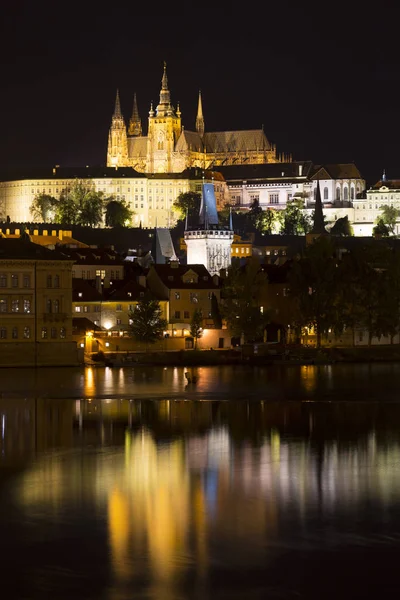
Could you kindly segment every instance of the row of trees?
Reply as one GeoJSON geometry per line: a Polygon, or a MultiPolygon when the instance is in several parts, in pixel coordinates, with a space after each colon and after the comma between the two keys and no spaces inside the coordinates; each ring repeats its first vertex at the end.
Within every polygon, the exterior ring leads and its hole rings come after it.
{"type": "Polygon", "coordinates": [[[104,219],[107,227],[123,226],[131,223],[133,213],[125,201],[117,200],[112,196],[106,196],[102,191],[96,191],[94,184],[80,180],[76,180],[67,188],[62,191],[59,198],[43,193],[37,195],[33,200],[30,210],[33,218],[47,222],[71,225],[78,225],[94,227],[101,225],[104,219]]]}
{"type": "Polygon", "coordinates": [[[372,244],[347,252],[339,259],[330,238],[323,236],[306,248],[303,256],[299,261],[294,261],[289,276],[289,287],[291,296],[294,300],[293,325],[299,329],[306,326],[313,327],[317,337],[317,346],[320,346],[322,338],[332,332],[338,337],[346,330],[351,330],[353,334],[353,345],[356,329],[368,330],[369,345],[373,337],[390,336],[391,340],[400,331],[400,253],[385,242],[372,244]]]}

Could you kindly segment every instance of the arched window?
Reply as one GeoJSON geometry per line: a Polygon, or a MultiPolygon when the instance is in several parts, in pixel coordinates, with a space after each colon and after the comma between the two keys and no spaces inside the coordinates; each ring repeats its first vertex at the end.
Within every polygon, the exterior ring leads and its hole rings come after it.
{"type": "Polygon", "coordinates": [[[336,190],[336,200],[340,200],[341,199],[340,188],[341,187],[337,187],[336,190]]]}
{"type": "Polygon", "coordinates": [[[350,189],[350,199],[353,200],[354,200],[355,196],[355,190],[353,186],[350,189]]]}
{"type": "Polygon", "coordinates": [[[51,313],[52,311],[52,303],[51,299],[47,299],[46,302],[46,311],[47,313],[51,313]]]}
{"type": "Polygon", "coordinates": [[[59,286],[60,280],[59,275],[55,275],[54,278],[54,286],[55,288],[59,288],[59,286]]]}
{"type": "Polygon", "coordinates": [[[54,299],[53,306],[53,311],[54,313],[58,313],[59,311],[59,301],[57,298],[55,301],[54,299]]]}
{"type": "Polygon", "coordinates": [[[52,277],[51,275],[47,275],[47,288],[51,288],[52,286],[52,277]]]}
{"type": "Polygon", "coordinates": [[[347,187],[348,186],[344,187],[344,201],[347,201],[348,199],[348,189],[347,187]]]}
{"type": "Polygon", "coordinates": [[[328,200],[328,187],[324,187],[324,200],[328,200]]]}

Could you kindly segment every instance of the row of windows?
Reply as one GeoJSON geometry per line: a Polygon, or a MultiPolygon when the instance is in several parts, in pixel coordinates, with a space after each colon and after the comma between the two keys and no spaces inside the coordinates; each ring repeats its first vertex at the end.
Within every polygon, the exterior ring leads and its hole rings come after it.
{"type": "Polygon", "coordinates": [[[54,275],[54,277],[51,275],[47,275],[46,282],[46,283],[47,288],[59,288],[60,286],[60,279],[59,275],[54,275]]]}
{"type": "MultiPolygon", "coordinates": [[[[195,292],[191,292],[189,295],[190,302],[194,303],[198,303],[199,299],[200,301],[201,296],[199,293],[195,292]]],[[[175,300],[180,300],[181,298],[181,293],[179,292],[175,292],[174,294],[175,300]]],[[[211,300],[212,298],[213,293],[212,292],[208,292],[208,299],[211,300]]]]}
{"type": "MultiPolygon", "coordinates": [[[[83,270],[79,273],[81,273],[80,278],[83,279],[93,279],[93,271],[89,270],[83,270]]],[[[111,270],[110,273],[110,279],[111,281],[120,279],[120,272],[118,269],[117,271],[111,270]]],[[[102,269],[97,269],[95,272],[95,276],[102,278],[100,279],[105,279],[106,275],[106,271],[102,269]]],[[[76,272],[74,269],[72,272],[72,277],[75,278],[76,276],[76,272]]]]}
{"type": "MultiPolygon", "coordinates": [[[[66,337],[66,330],[63,326],[58,331],[56,327],[51,327],[50,330],[46,327],[43,327],[41,331],[41,338],[46,339],[50,336],[51,339],[58,339],[56,338],[65,339],[66,337]]],[[[20,332],[19,327],[13,326],[10,331],[11,339],[19,339],[21,332],[24,339],[31,339],[31,329],[29,326],[25,326],[20,332]]],[[[9,330],[4,326],[0,326],[0,339],[8,339],[9,330]]]]}
{"type": "Polygon", "coordinates": [[[11,298],[11,299],[5,296],[0,297],[0,313],[9,313],[7,312],[17,313],[22,312],[28,314],[31,312],[31,299],[11,298]]]}
{"type": "MultiPolygon", "coordinates": [[[[180,319],[181,317],[181,311],[178,311],[178,310],[174,312],[174,318],[176,319],[180,319]]],[[[190,312],[188,311],[183,311],[183,318],[186,319],[190,319],[190,312]]],[[[212,314],[210,311],[208,314],[208,318],[212,318],[212,314]]]]}
{"type": "Polygon", "coordinates": [[[237,254],[241,253],[242,254],[250,254],[250,248],[248,247],[244,248],[242,247],[239,253],[239,248],[235,248],[235,253],[237,254]]]}
{"type": "Polygon", "coordinates": [[[16,288],[20,287],[20,283],[22,280],[22,288],[31,288],[31,280],[29,274],[12,274],[10,275],[6,273],[0,273],[0,288],[5,288],[9,287],[16,288]],[[10,281],[10,287],[9,284],[9,279],[10,281]]]}
{"type": "MultiPolygon", "coordinates": [[[[75,312],[79,312],[78,313],[82,312],[87,313],[91,312],[91,307],[87,305],[83,305],[85,306],[75,306],[74,308],[75,312]]],[[[93,312],[100,312],[101,308],[100,305],[94,305],[93,308],[93,312]]]]}

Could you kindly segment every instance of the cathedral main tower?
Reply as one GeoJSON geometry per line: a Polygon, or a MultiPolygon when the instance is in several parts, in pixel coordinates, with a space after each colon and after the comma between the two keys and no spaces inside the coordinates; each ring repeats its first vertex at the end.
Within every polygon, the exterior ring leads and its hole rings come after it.
{"type": "Polygon", "coordinates": [[[149,114],[147,148],[147,172],[156,173],[167,173],[174,172],[173,163],[173,158],[176,144],[181,133],[181,113],[178,106],[176,112],[171,103],[165,61],[160,94],[160,99],[155,111],[151,105],[149,114]]]}

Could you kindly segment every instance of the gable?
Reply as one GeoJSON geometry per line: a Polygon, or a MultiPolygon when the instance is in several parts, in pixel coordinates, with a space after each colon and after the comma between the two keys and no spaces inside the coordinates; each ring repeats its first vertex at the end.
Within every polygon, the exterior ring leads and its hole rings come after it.
{"type": "Polygon", "coordinates": [[[331,176],[324,167],[320,167],[316,172],[311,178],[313,180],[329,180],[333,178],[331,176]]]}

